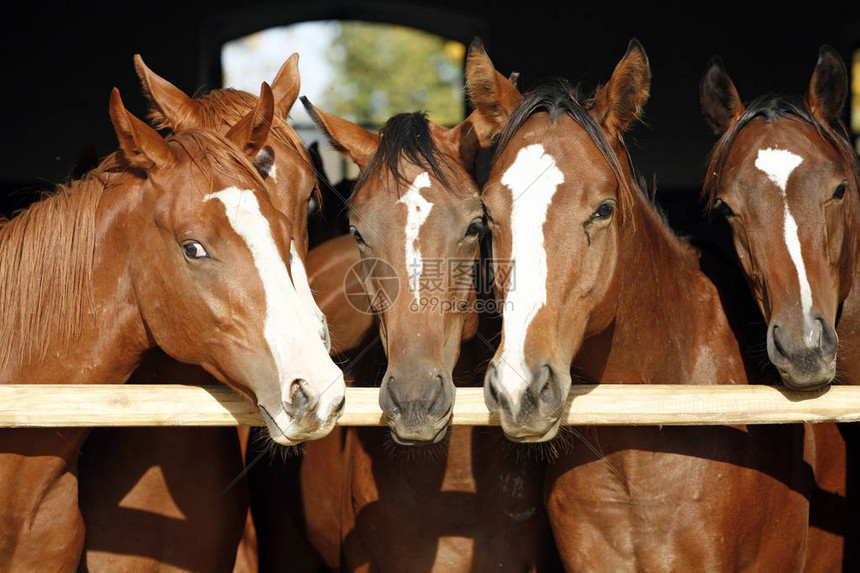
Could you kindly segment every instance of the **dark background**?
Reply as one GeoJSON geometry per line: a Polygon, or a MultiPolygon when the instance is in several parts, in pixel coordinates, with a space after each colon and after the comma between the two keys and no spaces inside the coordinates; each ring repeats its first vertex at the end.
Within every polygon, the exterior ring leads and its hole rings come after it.
{"type": "Polygon", "coordinates": [[[720,54],[745,101],[767,90],[801,94],[805,91],[821,44],[828,43],[839,49],[847,64],[860,36],[860,12],[855,4],[814,2],[801,5],[728,2],[707,4],[679,3],[658,6],[647,2],[615,2],[565,3],[530,1],[504,6],[485,1],[448,0],[393,2],[355,1],[253,2],[157,0],[144,4],[113,2],[75,3],[31,2],[6,11],[3,24],[1,76],[4,125],[0,151],[0,213],[8,213],[33,199],[32,191],[47,189],[70,176],[75,165],[88,155],[100,158],[116,148],[116,139],[109,120],[108,101],[112,86],[120,88],[127,107],[141,117],[146,112],[131,57],[140,52],[149,66],[190,94],[201,89],[220,87],[219,51],[223,42],[268,27],[316,19],[362,19],[414,26],[467,43],[479,34],[498,69],[504,73],[520,71],[520,87],[526,89],[554,76],[565,77],[589,90],[608,77],[631,37],[639,37],[647,50],[653,71],[652,96],[646,108],[645,121],[627,137],[634,162],[649,184],[656,181],[658,196],[665,204],[695,196],[701,186],[707,155],[715,139],[700,112],[698,90],[700,77],[711,55],[720,54]]]}

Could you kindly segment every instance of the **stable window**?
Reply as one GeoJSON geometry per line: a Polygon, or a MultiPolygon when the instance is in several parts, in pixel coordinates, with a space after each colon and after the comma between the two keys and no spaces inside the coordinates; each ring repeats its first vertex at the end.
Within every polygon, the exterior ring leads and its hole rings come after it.
{"type": "MultiPolygon", "coordinates": [[[[375,132],[392,115],[403,112],[424,111],[432,121],[444,126],[453,126],[462,121],[465,115],[464,84],[465,45],[460,42],[404,26],[369,22],[328,20],[307,22],[266,29],[225,43],[221,51],[222,85],[256,93],[262,81],[271,81],[285,60],[294,52],[299,53],[300,93],[322,110],[346,118],[375,132]]],[[[332,183],[357,176],[357,168],[330,147],[325,137],[312,122],[298,101],[291,112],[291,122],[307,145],[318,141],[326,173],[332,183]]]]}

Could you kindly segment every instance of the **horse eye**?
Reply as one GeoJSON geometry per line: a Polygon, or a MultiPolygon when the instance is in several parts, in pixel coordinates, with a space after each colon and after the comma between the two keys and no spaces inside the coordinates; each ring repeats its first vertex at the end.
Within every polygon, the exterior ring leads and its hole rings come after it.
{"type": "Polygon", "coordinates": [[[614,211],[615,207],[614,203],[611,201],[605,201],[598,206],[595,210],[591,216],[591,220],[603,220],[607,219],[611,216],[614,211]]]}
{"type": "Polygon", "coordinates": [[[474,219],[470,224],[468,228],[466,233],[466,237],[475,237],[481,234],[486,228],[486,227],[482,219],[474,219]]]}
{"type": "Polygon", "coordinates": [[[314,192],[312,192],[308,200],[308,217],[315,216],[319,210],[319,203],[314,192]]]}
{"type": "Polygon", "coordinates": [[[349,234],[353,236],[359,245],[366,245],[366,243],[361,235],[355,226],[350,225],[349,230],[349,234]]]}
{"type": "Polygon", "coordinates": [[[198,242],[192,241],[186,243],[182,245],[183,251],[186,257],[190,259],[210,258],[210,256],[203,246],[198,242]]]}
{"type": "Polygon", "coordinates": [[[836,189],[833,194],[832,198],[835,200],[841,200],[843,197],[846,190],[846,185],[844,184],[840,184],[836,189]]]}
{"type": "Polygon", "coordinates": [[[723,216],[727,218],[735,217],[735,214],[729,205],[721,199],[717,199],[713,208],[717,211],[723,216]]]}

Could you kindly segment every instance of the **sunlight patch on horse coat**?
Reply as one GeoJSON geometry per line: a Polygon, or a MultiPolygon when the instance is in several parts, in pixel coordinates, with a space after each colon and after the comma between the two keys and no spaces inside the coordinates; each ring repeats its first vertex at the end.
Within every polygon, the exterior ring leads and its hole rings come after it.
{"type": "Polygon", "coordinates": [[[430,180],[428,172],[421,172],[416,178],[407,191],[398,202],[407,206],[407,218],[405,228],[406,242],[405,246],[407,271],[410,284],[409,288],[412,292],[416,302],[420,304],[420,276],[423,270],[423,261],[420,249],[419,236],[421,227],[428,217],[433,205],[420,194],[421,189],[430,187],[430,180]]]}
{"type": "Polygon", "coordinates": [[[504,327],[504,349],[500,363],[500,384],[511,397],[518,396],[526,390],[528,382],[532,377],[526,362],[525,345],[529,327],[538,312],[546,304],[547,260],[543,229],[549,207],[558,188],[565,180],[553,157],[545,153],[542,144],[533,144],[520,150],[511,166],[504,173],[501,182],[511,190],[512,199],[511,214],[511,236],[512,243],[511,258],[514,266],[505,300],[504,327]]]}
{"type": "Polygon", "coordinates": [[[178,520],[186,520],[187,517],[174,499],[170,487],[165,479],[163,470],[161,466],[150,466],[118,503],[117,506],[121,508],[140,511],[178,520]],[[160,503],[153,505],[150,498],[151,493],[154,489],[159,489],[167,494],[158,498],[160,503]]]}
{"type": "Polygon", "coordinates": [[[803,259],[798,226],[790,211],[786,191],[789,176],[804,160],[799,156],[787,150],[769,148],[759,150],[755,166],[766,174],[770,180],[778,186],[782,193],[784,209],[784,239],[791,258],[796,268],[798,276],[802,309],[805,322],[809,325],[811,321],[810,315],[812,304],[812,294],[803,259]]]}

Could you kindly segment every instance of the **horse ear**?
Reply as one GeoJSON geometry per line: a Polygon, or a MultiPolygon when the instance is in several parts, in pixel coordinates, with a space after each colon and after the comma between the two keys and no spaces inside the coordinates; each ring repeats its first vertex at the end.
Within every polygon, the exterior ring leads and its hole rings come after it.
{"type": "Polygon", "coordinates": [[[232,127],[226,134],[226,138],[234,143],[249,157],[255,158],[260,150],[264,147],[268,139],[274,113],[274,97],[271,89],[267,83],[263,82],[256,106],[232,127]]]}
{"type": "Polygon", "coordinates": [[[615,68],[608,82],[597,89],[592,104],[592,111],[599,123],[612,135],[617,137],[627,130],[634,121],[640,118],[650,93],[651,72],[648,59],[642,44],[635,38],[630,41],[626,52],[615,68]]]}
{"type": "Polygon", "coordinates": [[[485,50],[481,39],[476,37],[469,48],[466,65],[466,90],[475,109],[471,116],[471,123],[483,148],[492,145],[507,124],[513,112],[519,105],[523,97],[514,84],[519,74],[512,74],[513,81],[506,78],[497,71],[485,50]]]}
{"type": "Polygon", "coordinates": [[[275,101],[276,113],[286,119],[287,116],[298,97],[300,89],[300,80],[298,68],[299,57],[298,53],[293,53],[282,66],[271,85],[275,101]]]}
{"type": "Polygon", "coordinates": [[[819,56],[810,83],[808,92],[806,96],[806,104],[809,110],[825,122],[830,122],[840,117],[846,99],[848,88],[847,70],[841,57],[835,49],[828,45],[823,45],[819,50],[819,56]]]}
{"type": "Polygon", "coordinates": [[[465,166],[469,173],[474,173],[475,160],[482,147],[480,140],[474,125],[478,112],[474,112],[458,125],[452,128],[444,128],[432,122],[428,122],[432,136],[438,148],[456,159],[465,166]]]}
{"type": "Polygon", "coordinates": [[[170,163],[173,159],[173,155],[169,146],[157,131],[133,115],[124,107],[118,88],[113,88],[110,99],[110,116],[119,141],[120,148],[127,160],[132,166],[146,170],[155,167],[162,167],[170,163]]]}
{"type": "Polygon", "coordinates": [[[379,135],[374,134],[355,124],[346,120],[319,110],[303,95],[301,100],[311,118],[326,135],[331,143],[337,150],[346,155],[364,171],[379,146],[379,135]]]}
{"type": "Polygon", "coordinates": [[[703,114],[718,136],[724,133],[743,113],[745,108],[734,84],[725,70],[722,59],[718,56],[714,56],[708,64],[700,84],[700,98],[703,114]]]}
{"type": "Polygon", "coordinates": [[[134,59],[135,68],[142,85],[144,95],[150,103],[149,117],[158,128],[165,128],[175,131],[201,125],[200,112],[200,104],[171,83],[156,74],[146,66],[140,54],[135,54],[134,59]]]}

